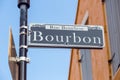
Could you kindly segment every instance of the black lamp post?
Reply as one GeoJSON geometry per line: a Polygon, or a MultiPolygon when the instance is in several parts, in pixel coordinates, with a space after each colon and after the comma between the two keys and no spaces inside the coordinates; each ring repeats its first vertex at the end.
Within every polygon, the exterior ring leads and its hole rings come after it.
{"type": "Polygon", "coordinates": [[[18,0],[18,7],[20,10],[20,32],[19,41],[20,39],[19,44],[19,60],[20,58],[19,65],[19,80],[26,80],[27,76],[26,78],[27,72],[27,49],[28,51],[27,44],[27,28],[28,30],[27,23],[27,17],[28,9],[30,6],[30,0],[18,0]]]}

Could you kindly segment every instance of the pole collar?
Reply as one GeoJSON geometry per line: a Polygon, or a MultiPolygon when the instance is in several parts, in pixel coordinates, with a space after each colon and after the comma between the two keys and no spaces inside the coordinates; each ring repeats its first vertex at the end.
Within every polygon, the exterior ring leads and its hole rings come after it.
{"type": "Polygon", "coordinates": [[[30,6],[30,0],[18,0],[18,8],[20,8],[20,6],[24,4],[25,5],[26,5],[28,9],[30,6]]]}
{"type": "Polygon", "coordinates": [[[17,61],[18,62],[22,61],[26,61],[28,64],[30,61],[30,59],[26,57],[22,56],[23,57],[19,57],[17,61]]]}
{"type": "Polygon", "coordinates": [[[19,63],[21,61],[27,61],[25,62],[30,63],[30,58],[25,57],[21,56],[23,57],[10,57],[9,61],[11,61],[19,63]]]}

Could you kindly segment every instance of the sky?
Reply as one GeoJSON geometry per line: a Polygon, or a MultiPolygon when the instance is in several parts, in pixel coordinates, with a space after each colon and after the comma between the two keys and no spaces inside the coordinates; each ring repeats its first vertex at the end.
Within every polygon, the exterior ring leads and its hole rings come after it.
{"type": "MultiPolygon", "coordinates": [[[[38,47],[36,48],[29,48],[27,54],[30,59],[30,63],[27,64],[27,80],[68,80],[69,70],[71,51],[71,49],[63,48],[42,48],[38,47]]],[[[36,23],[55,24],[66,24],[64,25],[72,24],[70,25],[74,24],[76,15],[77,5],[78,0],[30,0],[30,7],[28,11],[28,25],[31,23],[36,23]]],[[[8,52],[9,34],[9,28],[12,27],[12,31],[15,43],[16,50],[18,56],[19,50],[19,21],[20,11],[18,7],[17,6],[17,0],[0,0],[0,80],[12,80],[11,75],[11,74],[8,63],[8,52]]]]}

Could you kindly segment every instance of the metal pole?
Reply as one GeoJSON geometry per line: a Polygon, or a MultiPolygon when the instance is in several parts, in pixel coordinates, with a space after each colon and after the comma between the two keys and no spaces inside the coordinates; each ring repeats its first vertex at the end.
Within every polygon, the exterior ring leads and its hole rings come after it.
{"type": "Polygon", "coordinates": [[[20,46],[19,49],[19,61],[20,59],[19,64],[19,80],[26,80],[27,78],[26,74],[27,76],[27,11],[30,6],[30,0],[18,0],[18,7],[20,10],[20,34],[19,39],[20,37],[19,46],[20,46]]]}

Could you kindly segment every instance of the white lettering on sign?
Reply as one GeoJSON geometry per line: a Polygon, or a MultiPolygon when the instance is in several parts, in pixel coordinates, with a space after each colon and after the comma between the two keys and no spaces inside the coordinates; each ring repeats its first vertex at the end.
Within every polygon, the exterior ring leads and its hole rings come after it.
{"type": "Polygon", "coordinates": [[[76,43],[80,43],[81,41],[81,39],[78,35],[77,37],[75,33],[73,33],[73,42],[76,43]]]}
{"type": "Polygon", "coordinates": [[[32,37],[34,37],[33,40],[34,41],[38,41],[39,42],[43,41],[52,42],[59,42],[57,43],[62,42],[64,42],[69,44],[70,40],[72,43],[78,43],[78,44],[82,42],[86,44],[91,44],[89,43],[97,44],[101,44],[101,40],[100,37],[93,37],[87,36],[81,37],[80,35],[76,35],[76,33],[75,32],[71,33],[71,36],[65,35],[59,35],[61,36],[57,35],[44,35],[43,37],[43,33],[40,31],[33,31],[34,36],[32,37]]]}
{"type": "Polygon", "coordinates": [[[100,37],[93,37],[93,41],[95,42],[92,43],[96,43],[101,44],[101,42],[100,37]]]}
{"type": "Polygon", "coordinates": [[[60,36],[56,35],[56,41],[59,42],[64,42],[63,37],[64,36],[60,36]]]}
{"type": "Polygon", "coordinates": [[[86,43],[91,43],[91,38],[89,37],[83,37],[83,42],[86,43]]]}
{"type": "Polygon", "coordinates": [[[42,41],[43,40],[42,33],[43,32],[37,31],[33,31],[34,35],[33,41],[38,41],[42,41]],[[39,38],[39,40],[37,39],[37,35],[39,38]],[[37,34],[38,32],[38,35],[37,34]]]}
{"type": "Polygon", "coordinates": [[[77,27],[73,26],[75,27],[70,26],[66,26],[56,25],[47,25],[46,24],[45,29],[58,30],[70,30],[83,31],[88,31],[88,27],[77,27]]]}
{"type": "Polygon", "coordinates": [[[47,35],[45,38],[46,41],[48,42],[52,42],[54,39],[55,38],[51,35],[47,35]]]}

